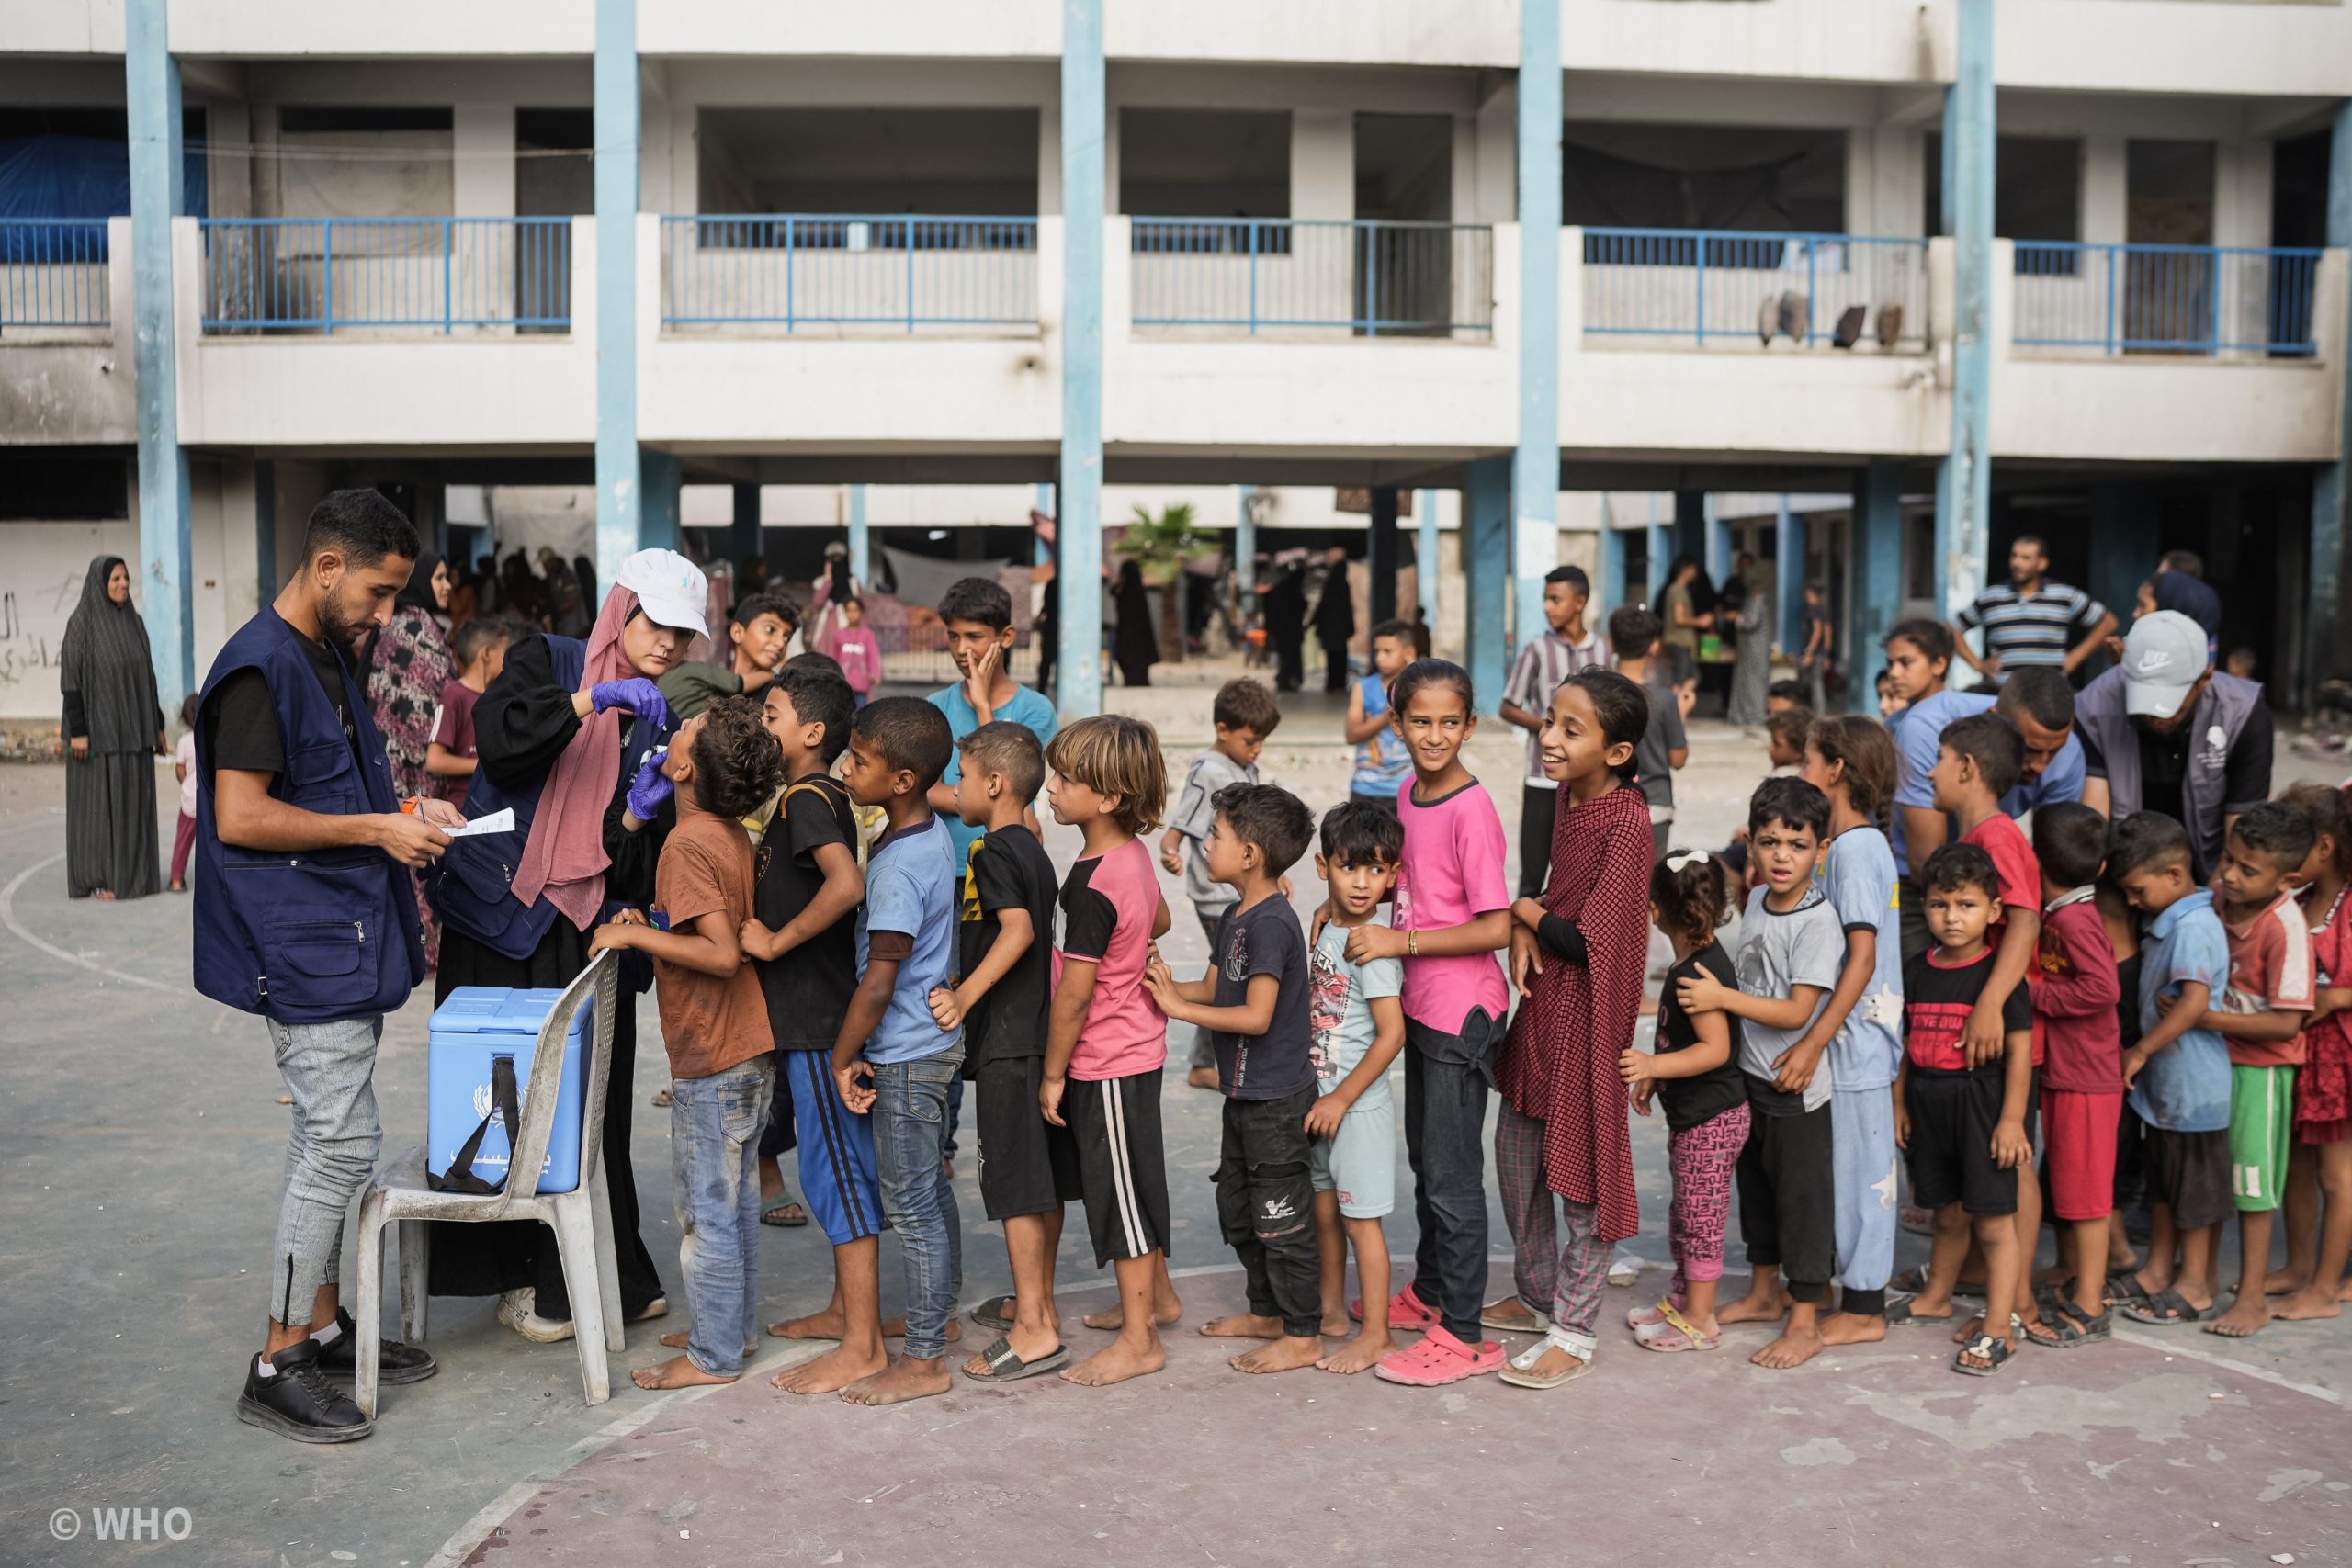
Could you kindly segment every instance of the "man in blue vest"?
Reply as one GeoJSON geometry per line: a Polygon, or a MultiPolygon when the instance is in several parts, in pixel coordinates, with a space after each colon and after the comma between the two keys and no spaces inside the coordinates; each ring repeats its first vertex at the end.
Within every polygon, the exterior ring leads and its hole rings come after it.
{"type": "MultiPolygon", "coordinates": [[[[342,1442],[368,1437],[373,1425],[329,1378],[352,1374],[360,1349],[337,1289],[345,1214],[372,1176],[381,1137],[371,1078],[384,1015],[400,1008],[425,973],[410,870],[441,855],[461,817],[445,802],[425,801],[405,814],[355,670],[367,634],[386,623],[420,551],[414,527],[374,491],[337,491],[322,502],[309,521],[301,566],[277,597],[228,640],[205,682],[197,725],[198,819],[194,980],[202,994],[264,1018],[293,1111],[287,1182],[273,1248],[266,1343],[249,1363],[238,1418],[302,1442],[342,1442]]],[[[438,1370],[424,1350],[388,1342],[369,1348],[386,1382],[416,1382],[438,1370]]]]}

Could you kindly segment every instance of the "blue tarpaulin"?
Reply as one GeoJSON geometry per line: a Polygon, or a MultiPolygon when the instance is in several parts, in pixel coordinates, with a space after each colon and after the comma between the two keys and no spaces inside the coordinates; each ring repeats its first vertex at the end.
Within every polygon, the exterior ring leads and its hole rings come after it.
{"type": "MultiPolygon", "coordinates": [[[[48,134],[0,141],[0,260],[102,260],[107,255],[104,219],[130,212],[130,171],[127,142],[69,134],[48,134]],[[39,229],[8,224],[10,219],[96,219],[90,228],[39,229]]],[[[207,164],[202,142],[185,143],[185,213],[201,216],[208,211],[207,164]]]]}

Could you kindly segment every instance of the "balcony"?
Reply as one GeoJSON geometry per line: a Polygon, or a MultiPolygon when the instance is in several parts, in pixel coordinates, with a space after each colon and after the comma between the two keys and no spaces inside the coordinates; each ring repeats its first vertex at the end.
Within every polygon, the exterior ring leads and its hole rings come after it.
{"type": "Polygon", "coordinates": [[[1494,321],[1494,237],[1491,226],[1374,220],[1137,218],[1131,220],[1133,327],[1149,333],[1215,336],[1491,338],[1494,321]]]}
{"type": "Polygon", "coordinates": [[[135,359],[130,299],[132,268],[130,219],[0,219],[0,442],[27,445],[121,445],[135,440],[135,359]]]}
{"type": "Polygon", "coordinates": [[[208,334],[436,333],[443,336],[568,332],[571,324],[571,218],[447,218],[414,219],[207,219],[199,220],[203,267],[202,331],[208,334]]]}
{"type": "Polygon", "coordinates": [[[2266,249],[2141,244],[2086,244],[2020,241],[2015,243],[2013,343],[2018,346],[2113,355],[2131,354],[2303,357],[2316,354],[2316,290],[2323,252],[2316,249],[2266,249]]]}
{"type": "Polygon", "coordinates": [[[1787,340],[1801,348],[1924,354],[1928,344],[1927,240],[1828,234],[1679,230],[1587,228],[1582,231],[1582,330],[1586,335],[1720,347],[1764,347],[1787,340]]]}
{"type": "Polygon", "coordinates": [[[1030,333],[1038,326],[1038,220],[1034,217],[963,217],[787,214],[666,217],[661,220],[661,326],[664,332],[726,334],[1030,333]]]}
{"type": "Polygon", "coordinates": [[[28,329],[104,329],[109,325],[110,296],[107,276],[108,246],[107,220],[21,218],[0,220],[0,333],[28,329]]]}

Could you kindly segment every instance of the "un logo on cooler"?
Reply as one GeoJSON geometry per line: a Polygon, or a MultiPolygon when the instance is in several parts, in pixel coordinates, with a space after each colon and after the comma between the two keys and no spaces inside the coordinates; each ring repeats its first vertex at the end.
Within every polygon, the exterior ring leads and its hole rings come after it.
{"type": "MultiPolygon", "coordinates": [[[[492,1119],[495,1112],[492,1084],[486,1081],[475,1086],[471,1098],[473,1109],[478,1116],[486,1119],[492,1119]]],[[[503,1114],[496,1117],[498,1126],[503,1127],[503,1114]]]]}

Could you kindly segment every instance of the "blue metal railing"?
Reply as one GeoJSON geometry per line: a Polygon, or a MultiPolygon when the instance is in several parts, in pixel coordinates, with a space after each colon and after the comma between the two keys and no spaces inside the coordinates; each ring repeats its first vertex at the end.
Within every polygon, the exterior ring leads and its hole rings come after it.
{"type": "Polygon", "coordinates": [[[780,324],[786,330],[848,325],[889,326],[911,333],[920,327],[1014,327],[1034,325],[1037,319],[1036,218],[912,215],[780,214],[673,216],[662,219],[662,325],[780,324]]]}
{"type": "Polygon", "coordinates": [[[1802,345],[1850,347],[1866,339],[1893,351],[1925,348],[1928,241],[1917,238],[1735,231],[1588,228],[1583,231],[1583,331],[1588,334],[1685,338],[1701,344],[1715,340],[1792,338],[1802,345]]]}
{"type": "Polygon", "coordinates": [[[104,327],[109,324],[110,301],[107,276],[107,226],[106,219],[0,219],[0,328],[104,327]]]}
{"type": "Polygon", "coordinates": [[[203,331],[333,333],[352,329],[424,329],[447,334],[459,327],[561,331],[570,325],[571,220],[566,217],[382,219],[202,219],[204,265],[203,331]]]}
{"type": "Polygon", "coordinates": [[[2314,354],[2314,304],[2320,250],[2018,241],[2014,244],[2013,342],[2020,345],[2097,349],[2108,355],[2139,352],[2209,354],[2233,352],[2306,356],[2314,354]]]}
{"type": "Polygon", "coordinates": [[[1132,318],[1138,328],[1216,328],[1254,335],[1263,331],[1330,330],[1368,336],[1491,334],[1493,316],[1493,235],[1490,226],[1435,222],[1139,218],[1131,220],[1132,318]]]}

